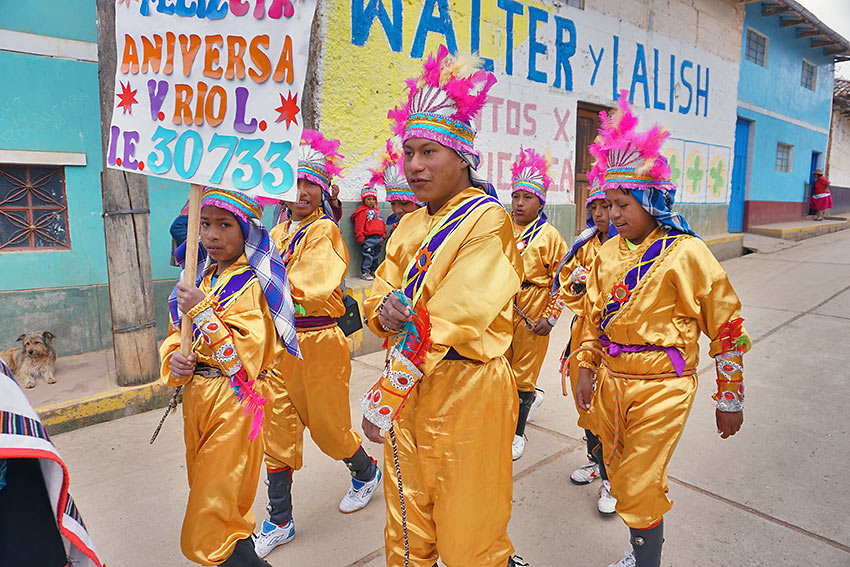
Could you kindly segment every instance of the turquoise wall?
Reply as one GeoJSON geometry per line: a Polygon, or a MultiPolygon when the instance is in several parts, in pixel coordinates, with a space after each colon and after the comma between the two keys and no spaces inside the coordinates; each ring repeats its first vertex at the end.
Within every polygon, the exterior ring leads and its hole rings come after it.
{"type": "Polygon", "coordinates": [[[755,122],[751,127],[750,172],[747,200],[768,201],[802,202],[805,195],[805,185],[810,180],[812,151],[825,153],[830,121],[833,84],[833,58],[823,55],[823,48],[814,49],[810,47],[810,39],[797,39],[795,27],[781,28],[779,16],[761,17],[761,3],[747,4],[742,40],[740,72],[738,91],[739,105],[738,116],[755,122]],[[768,37],[767,67],[763,67],[746,59],[746,38],[748,27],[768,37]],[[778,142],[794,146],[792,172],[776,172],[776,155],[778,142]],[[803,58],[818,67],[816,89],[812,91],[801,85],[802,63],[803,58]],[[753,105],[765,109],[766,113],[745,107],[753,105]]]}
{"type": "Polygon", "coordinates": [[[96,16],[96,4],[94,0],[56,0],[40,1],[0,0],[0,28],[41,35],[92,42],[97,43],[96,16]]]}

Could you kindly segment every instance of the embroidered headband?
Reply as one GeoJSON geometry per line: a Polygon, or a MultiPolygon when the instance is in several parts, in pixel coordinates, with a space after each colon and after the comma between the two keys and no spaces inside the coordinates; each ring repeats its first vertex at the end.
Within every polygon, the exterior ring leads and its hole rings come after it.
{"type": "Polygon", "coordinates": [[[247,222],[249,218],[262,219],[262,206],[257,200],[243,193],[223,188],[209,187],[205,187],[202,196],[201,206],[211,205],[228,211],[247,222]]]}

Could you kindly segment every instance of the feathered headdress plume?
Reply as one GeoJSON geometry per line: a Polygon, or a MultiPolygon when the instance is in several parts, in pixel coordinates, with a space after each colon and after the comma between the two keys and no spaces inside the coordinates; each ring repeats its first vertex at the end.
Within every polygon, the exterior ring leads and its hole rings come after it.
{"type": "Polygon", "coordinates": [[[511,166],[512,178],[512,193],[522,190],[532,193],[540,199],[541,203],[545,204],[547,191],[553,179],[549,176],[549,163],[547,158],[532,149],[521,147],[520,154],[511,166]]]}
{"type": "Polygon", "coordinates": [[[497,80],[493,74],[481,68],[482,60],[474,55],[451,56],[446,46],[440,46],[436,56],[429,55],[421,75],[406,81],[409,90],[407,103],[390,111],[387,116],[395,122],[395,132],[405,141],[416,136],[429,139],[461,152],[472,152],[475,134],[470,122],[485,104],[488,91],[497,80]]]}
{"type": "Polygon", "coordinates": [[[337,152],[340,144],[339,140],[326,139],[319,131],[305,129],[302,133],[301,142],[299,146],[299,161],[298,178],[304,178],[321,186],[324,191],[328,192],[333,176],[340,176],[343,156],[337,152]]]}
{"type": "Polygon", "coordinates": [[[637,132],[638,119],[633,113],[628,102],[628,91],[622,90],[618,99],[618,108],[614,115],[609,117],[606,112],[600,112],[601,125],[596,140],[588,148],[590,153],[596,160],[588,177],[592,184],[595,178],[605,189],[620,187],[628,189],[651,186],[668,185],[671,174],[670,168],[660,151],[663,142],[669,137],[669,133],[661,126],[655,125],[645,133],[637,132]]]}

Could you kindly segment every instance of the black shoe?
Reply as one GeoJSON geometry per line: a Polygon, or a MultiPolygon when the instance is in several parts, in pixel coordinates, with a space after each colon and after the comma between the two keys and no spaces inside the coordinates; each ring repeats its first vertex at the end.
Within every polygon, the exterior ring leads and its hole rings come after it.
{"type": "Polygon", "coordinates": [[[508,567],[530,567],[530,564],[521,557],[515,554],[509,558],[508,563],[508,567]]]}
{"type": "Polygon", "coordinates": [[[232,553],[228,559],[219,565],[222,567],[272,567],[269,563],[257,556],[255,551],[253,542],[251,538],[246,538],[238,541],[232,553]]]}

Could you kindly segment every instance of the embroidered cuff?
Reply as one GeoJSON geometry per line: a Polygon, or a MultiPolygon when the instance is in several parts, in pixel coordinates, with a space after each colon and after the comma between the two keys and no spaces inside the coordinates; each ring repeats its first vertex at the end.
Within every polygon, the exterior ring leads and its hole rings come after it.
{"type": "Polygon", "coordinates": [[[563,311],[567,306],[565,302],[561,299],[559,294],[552,295],[545,311],[544,312],[543,317],[547,319],[552,327],[556,324],[563,311]]]}
{"type": "Polygon", "coordinates": [[[365,417],[372,423],[384,430],[388,430],[400,411],[413,388],[423,376],[422,372],[406,357],[396,348],[392,348],[381,378],[362,398],[360,405],[365,417]]]}
{"type": "Polygon", "coordinates": [[[715,356],[717,375],[717,391],[712,397],[716,402],[718,410],[726,412],[737,412],[743,410],[744,398],[743,375],[743,350],[733,350],[715,356]]]}
{"type": "Polygon", "coordinates": [[[195,317],[200,313],[210,307],[217,311],[219,305],[217,296],[213,294],[208,295],[188,311],[187,315],[194,320],[195,317]]]}
{"type": "Polygon", "coordinates": [[[710,356],[716,356],[731,351],[739,351],[744,354],[750,349],[751,343],[750,339],[743,326],[743,318],[738,317],[723,324],[719,327],[717,336],[710,344],[710,356]]]}
{"type": "Polygon", "coordinates": [[[242,368],[242,364],[238,357],[232,334],[226,324],[221,320],[213,306],[207,306],[193,317],[194,326],[192,338],[197,339],[199,334],[201,339],[211,348],[215,360],[219,367],[229,376],[233,376],[242,368]]]}

